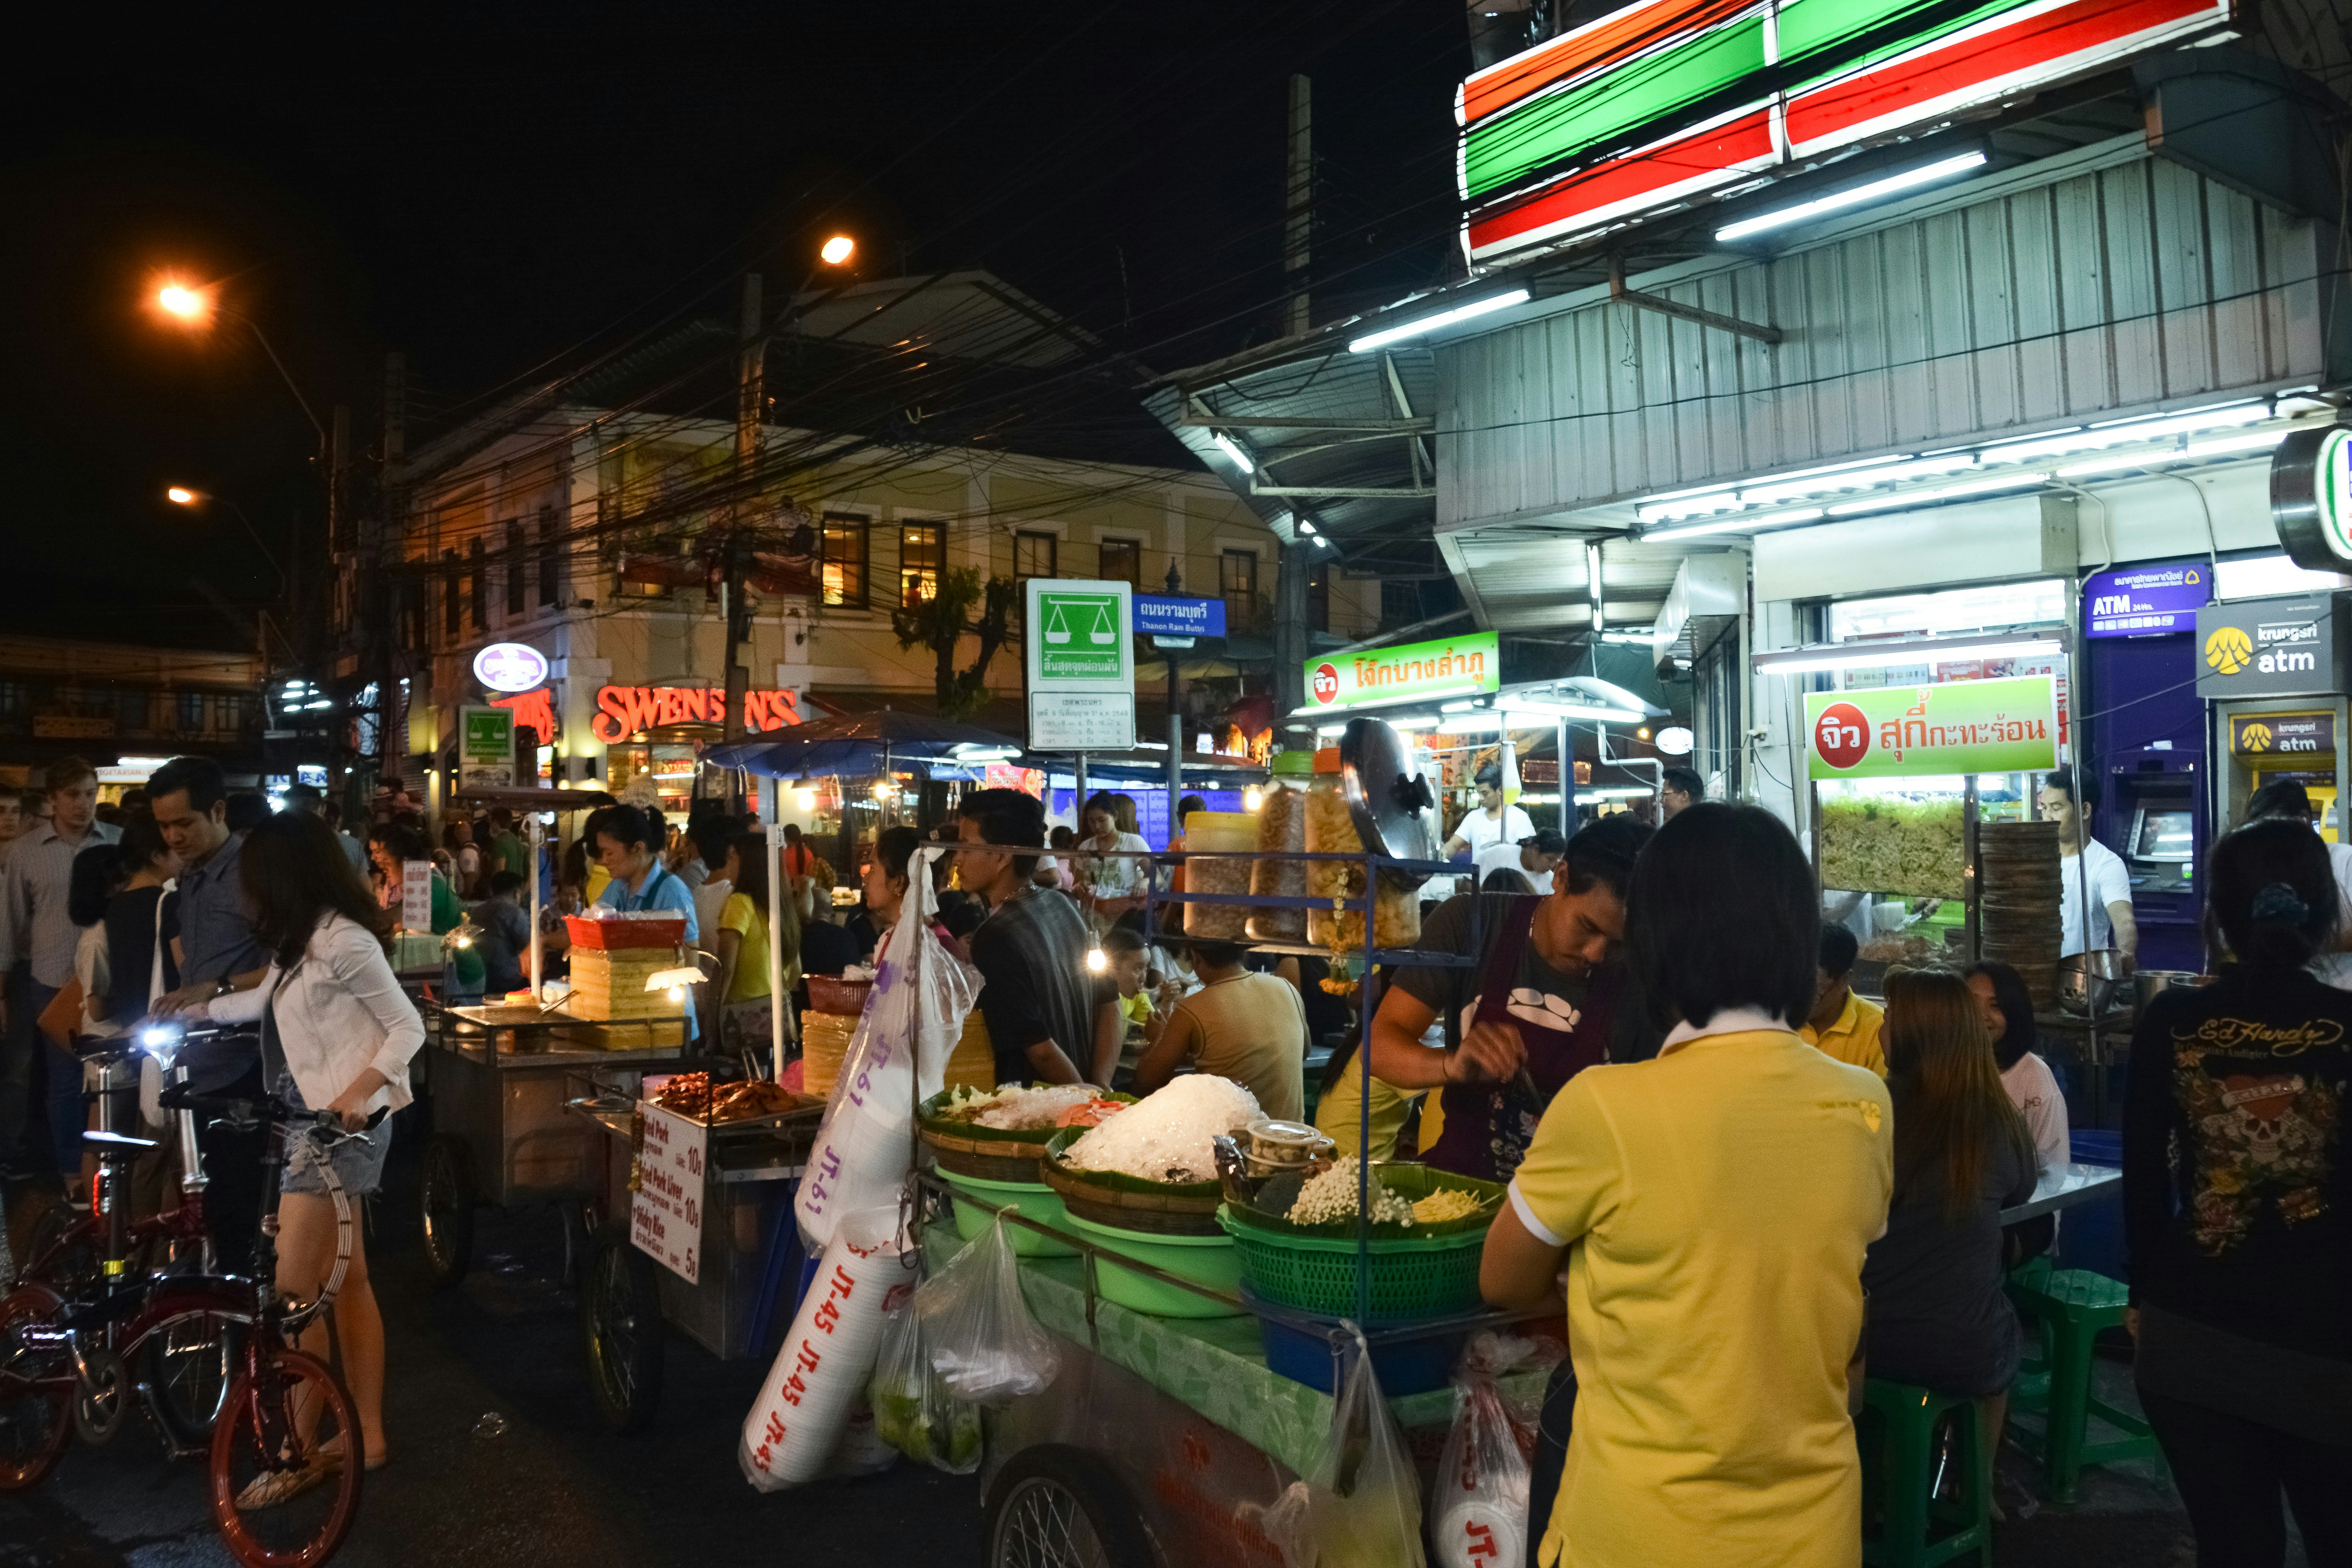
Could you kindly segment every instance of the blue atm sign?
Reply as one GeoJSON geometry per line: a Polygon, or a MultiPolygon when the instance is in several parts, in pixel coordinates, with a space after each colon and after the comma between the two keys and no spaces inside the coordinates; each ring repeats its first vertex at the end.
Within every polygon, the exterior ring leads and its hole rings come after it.
{"type": "Polygon", "coordinates": [[[2197,612],[2212,600],[2210,563],[2199,559],[2189,562],[2139,565],[2094,574],[2085,582],[2083,596],[2087,637],[2135,637],[2194,630],[2197,612]]]}
{"type": "Polygon", "coordinates": [[[1132,597],[1133,631],[1139,634],[1168,637],[1222,637],[1226,635],[1225,605],[1223,599],[1139,595],[1132,597]]]}

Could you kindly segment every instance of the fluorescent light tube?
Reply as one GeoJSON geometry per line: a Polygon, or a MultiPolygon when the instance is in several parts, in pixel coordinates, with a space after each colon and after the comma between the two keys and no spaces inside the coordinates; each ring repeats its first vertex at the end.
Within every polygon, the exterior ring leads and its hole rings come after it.
{"type": "Polygon", "coordinates": [[[1813,506],[1754,515],[1739,515],[1704,521],[1646,529],[1639,537],[1643,542],[1658,542],[1730,531],[1766,528],[1818,519],[1823,515],[1823,509],[1813,506]]]}
{"type": "Polygon", "coordinates": [[[1868,645],[1857,645],[1853,651],[1811,650],[1756,660],[1756,671],[1767,674],[1796,674],[1920,664],[1937,664],[1967,659],[2048,655],[2060,651],[2060,644],[2055,638],[2029,638],[1927,647],[1914,647],[1894,649],[1874,649],[1868,645]]]}
{"type": "Polygon", "coordinates": [[[1446,310],[1391,328],[1383,329],[1349,342],[1349,352],[1361,353],[1409,338],[1418,336],[1441,327],[1522,303],[1531,297],[1528,289],[1517,289],[1446,310]]]}
{"type": "Polygon", "coordinates": [[[1980,148],[1927,163],[1896,174],[1736,222],[1715,232],[1715,240],[1725,242],[1890,197],[1903,192],[1982,166],[1988,160],[1980,148]]]}
{"type": "Polygon", "coordinates": [[[1879,467],[1854,470],[1834,478],[1809,479],[1759,486],[1739,491],[1743,505],[1767,505],[1830,491],[1855,489],[1943,475],[1976,466],[1977,458],[1972,453],[1892,463],[1879,467]]]}
{"type": "Polygon", "coordinates": [[[1255,473],[1255,465],[1238,445],[1232,440],[1222,431],[1212,432],[1213,443],[1236,466],[1244,473],[1255,473]]]}
{"type": "Polygon", "coordinates": [[[1829,516],[1841,518],[1870,512],[1935,504],[1969,496],[2010,490],[2042,482],[2049,475],[2037,469],[2000,478],[1936,487],[1835,504],[1826,509],[1829,516]]]}

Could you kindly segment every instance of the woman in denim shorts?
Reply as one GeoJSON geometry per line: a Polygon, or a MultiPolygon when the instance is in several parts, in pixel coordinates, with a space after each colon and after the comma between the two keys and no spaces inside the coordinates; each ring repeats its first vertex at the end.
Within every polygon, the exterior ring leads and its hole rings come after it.
{"type": "MultiPolygon", "coordinates": [[[[238,869],[258,938],[273,960],[259,986],[212,998],[194,1014],[220,1022],[261,1022],[277,1093],[293,1108],[331,1110],[348,1135],[322,1154],[308,1136],[290,1138],[278,1210],[278,1287],[305,1299],[320,1290],[335,1265],[340,1226],[324,1173],[331,1168],[346,1198],[358,1199],[379,1186],[391,1135],[388,1121],[363,1131],[372,1115],[410,1103],[408,1063],[425,1041],[422,1023],[385,958],[386,916],[322,820],[292,810],[273,816],[247,833],[238,869]]],[[[368,1469],[380,1468],[387,1454],[382,1421],[384,1371],[383,1324],[369,1280],[362,1232],[354,1226],[347,1272],[333,1310],[347,1384],[356,1405],[368,1469]]],[[[253,1483],[270,1494],[240,1502],[248,1508],[280,1501],[321,1480],[349,1457],[330,1455],[331,1464],[312,1471],[265,1475],[253,1483]]],[[[327,1353],[328,1325],[313,1321],[300,1346],[314,1354],[327,1353]]]]}

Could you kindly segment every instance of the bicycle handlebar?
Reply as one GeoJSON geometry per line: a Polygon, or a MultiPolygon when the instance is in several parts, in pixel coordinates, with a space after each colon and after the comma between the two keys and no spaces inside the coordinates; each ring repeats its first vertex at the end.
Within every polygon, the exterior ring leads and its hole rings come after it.
{"type": "MultiPolygon", "coordinates": [[[[167,1088],[158,1096],[159,1106],[165,1110],[215,1110],[290,1122],[308,1118],[309,1125],[304,1131],[334,1131],[347,1137],[360,1134],[342,1131],[340,1118],[331,1110],[298,1110],[275,1096],[252,1097],[196,1093],[182,1088],[167,1088]]],[[[371,1114],[360,1132],[373,1131],[391,1112],[388,1105],[371,1114]]]]}

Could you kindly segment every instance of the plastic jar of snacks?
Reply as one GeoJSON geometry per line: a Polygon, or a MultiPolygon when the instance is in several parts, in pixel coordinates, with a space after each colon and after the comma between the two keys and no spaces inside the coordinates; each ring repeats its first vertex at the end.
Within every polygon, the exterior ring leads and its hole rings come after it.
{"type": "MultiPolygon", "coordinates": [[[[1261,897],[1305,897],[1307,892],[1307,862],[1282,857],[1305,851],[1307,807],[1314,758],[1306,752],[1286,752],[1274,759],[1274,782],[1263,799],[1257,819],[1256,858],[1248,890],[1261,897]]],[[[1307,939],[1308,911],[1303,908],[1260,906],[1252,910],[1246,923],[1248,937],[1261,942],[1298,942],[1307,939]]]]}

